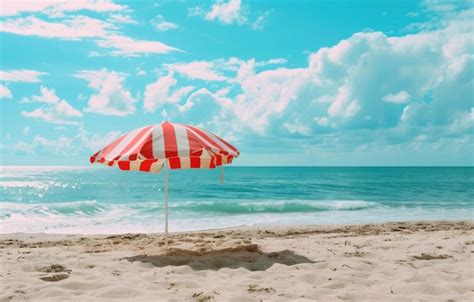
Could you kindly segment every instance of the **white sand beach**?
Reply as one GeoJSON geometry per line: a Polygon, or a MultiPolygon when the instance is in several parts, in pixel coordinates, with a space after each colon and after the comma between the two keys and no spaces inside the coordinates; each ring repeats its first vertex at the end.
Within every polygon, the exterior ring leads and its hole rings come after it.
{"type": "Polygon", "coordinates": [[[47,301],[105,301],[121,299],[129,301],[323,301],[353,300],[362,301],[472,301],[474,297],[474,222],[411,222],[361,225],[271,227],[247,227],[223,230],[172,234],[170,238],[170,250],[166,253],[162,234],[90,235],[11,234],[0,236],[1,269],[0,274],[0,301],[42,300],[47,301]]]}

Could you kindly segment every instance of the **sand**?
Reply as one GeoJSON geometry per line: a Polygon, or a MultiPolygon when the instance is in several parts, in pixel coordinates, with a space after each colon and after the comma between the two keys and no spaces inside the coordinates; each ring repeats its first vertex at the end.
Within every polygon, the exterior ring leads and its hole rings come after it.
{"type": "Polygon", "coordinates": [[[17,234],[0,235],[1,268],[0,273],[0,301],[44,300],[49,301],[107,301],[121,299],[129,301],[327,301],[351,300],[364,301],[474,301],[474,222],[421,222],[334,226],[250,227],[211,231],[171,234],[169,251],[166,252],[162,234],[90,235],[17,234]]]}

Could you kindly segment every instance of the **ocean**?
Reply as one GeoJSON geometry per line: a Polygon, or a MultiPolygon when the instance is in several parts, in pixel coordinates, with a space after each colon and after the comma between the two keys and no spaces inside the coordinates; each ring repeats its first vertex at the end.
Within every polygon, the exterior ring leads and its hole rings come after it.
{"type": "MultiPolygon", "coordinates": [[[[474,220],[474,167],[234,167],[225,167],[225,181],[221,185],[219,181],[219,170],[171,170],[169,174],[169,226],[170,232],[221,228],[245,225],[327,224],[364,223],[423,220],[474,220]]],[[[164,196],[164,174],[151,174],[136,172],[126,172],[113,168],[99,166],[83,167],[35,167],[5,166],[0,168],[0,233],[26,232],[100,234],[139,232],[162,232],[164,228],[163,202],[164,196]]]]}

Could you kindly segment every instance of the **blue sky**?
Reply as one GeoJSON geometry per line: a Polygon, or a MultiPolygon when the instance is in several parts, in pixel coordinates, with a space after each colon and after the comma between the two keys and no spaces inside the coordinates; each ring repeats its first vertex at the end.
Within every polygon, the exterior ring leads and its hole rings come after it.
{"type": "Polygon", "coordinates": [[[474,80],[473,1],[237,1],[138,1],[86,0],[70,1],[56,0],[31,2],[4,0],[1,5],[0,52],[1,163],[11,165],[87,165],[89,155],[120,135],[137,127],[166,120],[199,125],[217,133],[238,147],[243,155],[234,164],[245,165],[473,165],[474,80]]]}

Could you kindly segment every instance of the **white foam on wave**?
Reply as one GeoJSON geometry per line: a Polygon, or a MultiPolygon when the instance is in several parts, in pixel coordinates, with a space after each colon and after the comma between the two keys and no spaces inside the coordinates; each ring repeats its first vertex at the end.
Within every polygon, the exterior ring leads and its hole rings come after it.
{"type": "MultiPolygon", "coordinates": [[[[148,203],[139,207],[135,204],[100,204],[93,200],[86,200],[77,202],[27,204],[8,202],[0,203],[0,233],[39,233],[86,234],[107,234],[136,232],[147,233],[164,232],[164,218],[162,205],[158,203],[148,203]]],[[[212,213],[183,212],[170,209],[170,230],[173,232],[225,228],[243,225],[278,225],[301,224],[330,224],[369,223],[393,221],[427,220],[472,219],[472,213],[463,209],[440,209],[369,207],[354,212],[349,210],[321,211],[298,213],[262,213],[222,215],[216,215],[212,213]]]]}
{"type": "Polygon", "coordinates": [[[290,199],[286,199],[284,200],[275,200],[253,201],[238,202],[237,204],[242,206],[255,207],[267,208],[268,207],[279,208],[283,208],[287,205],[292,204],[297,204],[302,205],[309,206],[315,209],[328,210],[343,210],[360,209],[374,207],[383,205],[376,202],[373,202],[361,200],[312,200],[290,199]]]}

